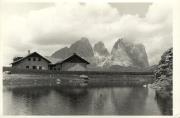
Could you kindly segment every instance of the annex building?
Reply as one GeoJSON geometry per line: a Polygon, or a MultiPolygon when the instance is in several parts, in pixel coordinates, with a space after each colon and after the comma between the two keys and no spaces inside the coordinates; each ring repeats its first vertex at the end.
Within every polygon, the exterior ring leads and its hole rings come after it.
{"type": "Polygon", "coordinates": [[[50,70],[54,70],[67,71],[85,71],[87,69],[87,65],[90,63],[75,53],[73,55],[64,60],[51,65],[50,66],[50,70]]]}

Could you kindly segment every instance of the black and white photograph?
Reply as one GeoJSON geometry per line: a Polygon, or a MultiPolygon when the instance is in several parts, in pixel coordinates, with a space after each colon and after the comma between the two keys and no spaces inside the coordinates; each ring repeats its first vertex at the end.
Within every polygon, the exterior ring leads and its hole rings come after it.
{"type": "Polygon", "coordinates": [[[1,3],[1,23],[2,79],[2,111],[4,116],[32,116],[36,115],[40,116],[80,116],[78,115],[88,116],[173,116],[173,83],[173,11],[172,2],[160,2],[156,1],[140,2],[128,2],[116,1],[92,2],[85,0],[78,1],[74,0],[63,0],[57,1],[43,0],[34,2],[22,0],[20,1],[7,1],[3,0],[1,3]]]}

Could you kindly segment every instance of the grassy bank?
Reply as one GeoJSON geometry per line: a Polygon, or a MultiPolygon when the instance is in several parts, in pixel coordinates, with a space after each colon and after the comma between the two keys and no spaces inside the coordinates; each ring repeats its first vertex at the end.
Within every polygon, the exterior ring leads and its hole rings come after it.
{"type": "MultiPolygon", "coordinates": [[[[4,75],[3,78],[4,78],[3,83],[4,86],[15,87],[29,87],[48,86],[52,87],[55,86],[59,86],[58,82],[59,80],[61,81],[61,85],[66,86],[71,86],[67,84],[70,81],[76,79],[80,77],[79,74],[75,74],[75,73],[73,74],[14,74],[4,75]]],[[[92,75],[88,75],[89,83],[89,87],[93,87],[114,86],[141,86],[145,84],[148,84],[153,82],[153,75],[121,75],[113,74],[115,75],[109,74],[90,74],[92,75]]]]}
{"type": "Polygon", "coordinates": [[[117,71],[58,71],[52,70],[54,71],[50,70],[41,70],[25,69],[20,69],[8,67],[3,67],[3,72],[8,71],[12,73],[13,74],[72,74],[70,75],[74,74],[79,75],[83,74],[90,75],[111,75],[109,74],[114,75],[152,75],[155,73],[151,72],[140,72],[142,71],[136,72],[130,72],[132,71],[127,72],[123,72],[119,70],[117,71]]]}

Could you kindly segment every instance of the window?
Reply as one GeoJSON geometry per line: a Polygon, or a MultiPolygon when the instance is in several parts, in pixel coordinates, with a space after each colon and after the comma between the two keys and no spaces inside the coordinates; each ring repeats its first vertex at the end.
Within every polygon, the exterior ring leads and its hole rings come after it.
{"type": "Polygon", "coordinates": [[[36,58],[33,58],[33,61],[36,61],[36,58]]]}
{"type": "Polygon", "coordinates": [[[31,58],[28,58],[28,61],[31,61],[31,58]]]}
{"type": "Polygon", "coordinates": [[[29,69],[29,66],[26,66],[26,69],[29,69]]]}
{"type": "Polygon", "coordinates": [[[37,67],[35,66],[33,66],[33,69],[37,69],[37,67]]]}
{"type": "Polygon", "coordinates": [[[38,61],[41,61],[41,58],[38,58],[38,61]]]}
{"type": "Polygon", "coordinates": [[[39,66],[39,70],[42,70],[42,66],[39,66]]]}

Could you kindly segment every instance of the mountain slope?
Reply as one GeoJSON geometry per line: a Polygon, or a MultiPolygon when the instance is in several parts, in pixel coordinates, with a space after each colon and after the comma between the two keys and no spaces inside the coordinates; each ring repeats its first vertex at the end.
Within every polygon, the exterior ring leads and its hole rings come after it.
{"type": "Polygon", "coordinates": [[[83,37],[83,38],[80,39],[82,40],[77,41],[70,46],[70,48],[66,47],[63,48],[57,51],[51,55],[52,57],[57,58],[62,58],[62,59],[66,58],[70,56],[74,53],[76,53],[81,56],[84,57],[93,57],[94,55],[92,47],[88,39],[83,37]]]}
{"type": "Polygon", "coordinates": [[[92,47],[88,39],[84,37],[82,37],[81,40],[78,41],[74,43],[70,46],[70,50],[77,53],[78,54],[83,57],[93,57],[94,55],[92,47]]]}
{"type": "Polygon", "coordinates": [[[65,47],[53,53],[51,56],[55,58],[60,58],[64,59],[71,55],[73,52],[67,47],[65,47]]]}
{"type": "Polygon", "coordinates": [[[95,44],[93,50],[94,48],[94,53],[96,53],[101,56],[108,56],[109,54],[109,53],[104,44],[101,40],[100,42],[99,42],[95,44]]]}
{"type": "Polygon", "coordinates": [[[59,50],[52,54],[52,57],[57,58],[63,59],[68,57],[72,55],[74,53],[76,53],[86,59],[94,66],[104,68],[110,68],[111,66],[118,65],[124,67],[136,67],[145,68],[149,66],[148,59],[145,48],[143,44],[135,44],[128,42],[123,39],[118,39],[115,43],[111,51],[111,53],[110,54],[102,41],[101,43],[101,41],[95,44],[93,48],[92,47],[88,39],[86,38],[81,38],[81,39],[72,44],[69,48],[67,47],[65,47],[59,50]]]}
{"type": "Polygon", "coordinates": [[[122,39],[118,39],[120,40],[117,40],[112,49],[111,54],[111,59],[110,61],[112,62],[108,62],[106,63],[111,63],[111,65],[119,65],[124,66],[128,67],[126,66],[144,67],[148,67],[149,65],[149,64],[146,52],[144,45],[140,44],[135,44],[128,42],[127,42],[122,39]]]}

